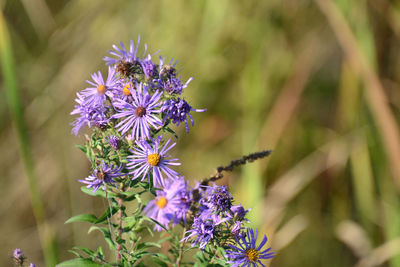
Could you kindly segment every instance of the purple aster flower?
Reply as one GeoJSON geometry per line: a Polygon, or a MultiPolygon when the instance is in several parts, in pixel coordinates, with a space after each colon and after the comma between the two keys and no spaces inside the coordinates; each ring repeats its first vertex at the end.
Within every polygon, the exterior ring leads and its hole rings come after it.
{"type": "Polygon", "coordinates": [[[193,118],[190,114],[190,111],[201,112],[207,111],[205,110],[207,109],[193,109],[185,100],[178,98],[176,100],[172,99],[165,101],[163,106],[162,107],[162,112],[166,114],[165,120],[166,119],[171,119],[178,127],[180,123],[184,121],[185,122],[186,130],[187,134],[189,131],[189,127],[187,117],[188,115],[192,123],[192,126],[194,126],[194,122],[193,118]]]}
{"type": "Polygon", "coordinates": [[[175,212],[176,219],[179,221],[183,220],[186,224],[186,216],[193,202],[193,199],[189,190],[188,189],[188,181],[184,179],[183,175],[177,179],[173,180],[174,185],[182,189],[177,191],[177,196],[179,200],[176,205],[177,208],[175,212]]]}
{"type": "Polygon", "coordinates": [[[81,95],[85,100],[85,104],[98,105],[102,105],[107,96],[111,98],[113,97],[112,90],[116,87],[118,82],[118,78],[115,74],[115,69],[110,67],[108,69],[108,76],[105,82],[104,79],[100,71],[91,75],[94,82],[87,80],[88,83],[94,87],[89,87],[81,91],[81,95]]]}
{"type": "Polygon", "coordinates": [[[146,80],[150,80],[150,79],[158,74],[156,65],[151,61],[151,57],[149,54],[148,57],[146,59],[142,60],[139,61],[146,79],[146,80]]]}
{"type": "Polygon", "coordinates": [[[168,167],[170,165],[176,166],[181,164],[178,163],[176,158],[170,159],[167,153],[170,149],[176,145],[176,143],[170,144],[172,140],[168,140],[162,148],[160,144],[162,137],[161,135],[156,139],[151,138],[151,145],[146,141],[136,141],[137,147],[135,147],[131,150],[132,154],[128,158],[127,168],[132,170],[134,176],[133,180],[141,177],[141,181],[147,176],[148,183],[150,180],[150,174],[152,171],[153,183],[156,186],[164,186],[163,172],[168,178],[175,180],[179,175],[178,173],[168,167]]]}
{"type": "Polygon", "coordinates": [[[184,84],[181,83],[180,76],[178,78],[174,77],[173,77],[166,79],[155,79],[155,81],[156,85],[164,91],[170,94],[178,94],[180,95],[183,91],[183,89],[187,87],[190,82],[193,78],[191,78],[184,84]]]}
{"type": "Polygon", "coordinates": [[[247,234],[245,237],[243,236],[237,238],[238,246],[228,245],[232,249],[226,251],[226,255],[228,259],[231,259],[226,263],[231,263],[233,267],[244,266],[265,266],[261,261],[261,259],[269,259],[274,257],[274,253],[270,252],[271,248],[268,248],[262,251],[262,247],[263,247],[267,241],[267,237],[265,235],[262,241],[258,247],[256,247],[257,229],[254,234],[253,229],[247,228],[247,234]]]}
{"type": "Polygon", "coordinates": [[[111,147],[115,150],[119,150],[121,144],[121,140],[118,137],[114,136],[109,136],[106,138],[111,147]]]}
{"type": "Polygon", "coordinates": [[[133,63],[137,60],[137,53],[140,42],[140,36],[139,34],[136,47],[134,46],[134,42],[132,39],[130,42],[130,49],[128,52],[125,48],[125,47],[121,41],[120,44],[121,48],[120,48],[116,45],[113,44],[112,46],[114,50],[109,50],[109,54],[117,58],[111,58],[106,56],[103,58],[106,63],[106,65],[110,65],[122,62],[126,62],[133,63]]]}
{"type": "Polygon", "coordinates": [[[87,188],[93,188],[92,192],[96,192],[101,186],[103,190],[106,190],[106,186],[107,184],[112,185],[115,183],[114,178],[124,176],[125,174],[121,172],[122,168],[122,166],[118,167],[108,166],[103,160],[101,164],[101,165],[96,168],[91,175],[90,175],[83,180],[77,180],[80,182],[87,184],[87,188]]]}
{"type": "Polygon", "coordinates": [[[187,231],[189,235],[184,238],[183,240],[187,241],[189,239],[195,236],[197,236],[195,240],[193,241],[192,246],[194,246],[198,244],[200,249],[204,249],[207,244],[212,240],[216,232],[215,228],[216,224],[211,220],[204,220],[200,218],[194,218],[194,221],[191,229],[187,231]]]}
{"type": "Polygon", "coordinates": [[[102,128],[106,127],[108,123],[108,119],[106,115],[107,111],[107,107],[100,105],[90,105],[86,103],[82,95],[77,92],[77,99],[74,100],[79,104],[75,105],[75,109],[69,114],[74,115],[80,115],[72,124],[73,128],[72,132],[77,136],[80,130],[80,129],[86,125],[90,128],[90,127],[95,126],[102,128]]]}
{"type": "Polygon", "coordinates": [[[112,118],[123,118],[116,126],[117,130],[123,135],[130,130],[132,130],[132,135],[137,140],[150,138],[150,126],[156,128],[162,125],[161,120],[154,115],[161,112],[160,108],[161,102],[159,102],[162,93],[157,91],[152,95],[148,94],[147,86],[140,83],[136,84],[137,90],[132,93],[132,103],[129,103],[121,99],[116,99],[113,103],[115,109],[117,113],[112,116],[112,118]]]}
{"type": "Polygon", "coordinates": [[[230,207],[232,208],[231,209],[231,213],[228,213],[235,219],[241,221],[245,218],[246,215],[250,210],[251,209],[245,210],[241,204],[230,207]]]}
{"type": "Polygon", "coordinates": [[[232,206],[232,202],[233,198],[229,192],[226,186],[222,186],[214,185],[207,196],[208,200],[205,204],[206,205],[212,210],[217,212],[221,212],[230,210],[232,206]]]}
{"type": "MultiPolygon", "coordinates": [[[[164,189],[157,191],[155,199],[150,201],[146,207],[143,212],[145,214],[149,217],[157,221],[167,229],[169,228],[169,223],[178,224],[180,221],[180,216],[177,214],[181,214],[182,202],[181,197],[183,193],[187,191],[187,185],[183,177],[181,177],[176,180],[171,180],[165,184],[164,189]]],[[[156,224],[154,229],[159,231],[163,230],[161,226],[156,224]]]]}
{"type": "Polygon", "coordinates": [[[135,88],[134,83],[130,80],[128,81],[119,83],[118,86],[116,86],[113,92],[114,96],[113,97],[114,101],[116,101],[116,99],[121,99],[129,103],[132,103],[133,100],[132,93],[135,93],[135,88]]]}
{"type": "Polygon", "coordinates": [[[26,258],[22,252],[23,251],[19,248],[16,248],[13,252],[13,253],[12,257],[14,261],[17,266],[22,266],[24,262],[24,261],[26,258]]]}

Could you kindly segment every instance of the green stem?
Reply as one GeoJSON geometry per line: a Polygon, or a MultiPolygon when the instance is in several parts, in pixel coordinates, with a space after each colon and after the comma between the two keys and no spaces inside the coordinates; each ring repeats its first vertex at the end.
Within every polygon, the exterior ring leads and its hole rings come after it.
{"type": "Polygon", "coordinates": [[[25,123],[23,109],[20,100],[19,92],[15,70],[13,55],[9,33],[7,27],[6,22],[1,11],[0,12],[0,58],[4,82],[5,93],[7,101],[14,124],[19,144],[19,148],[29,188],[33,211],[35,218],[40,239],[41,245],[44,251],[44,257],[47,266],[55,266],[57,259],[53,235],[45,221],[45,211],[44,206],[36,176],[34,170],[34,163],[27,133],[27,128],[25,123]]]}

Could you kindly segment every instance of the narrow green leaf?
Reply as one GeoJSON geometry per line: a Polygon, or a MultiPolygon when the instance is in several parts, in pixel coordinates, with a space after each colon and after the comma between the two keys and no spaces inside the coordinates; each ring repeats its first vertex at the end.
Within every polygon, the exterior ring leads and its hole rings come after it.
{"type": "Polygon", "coordinates": [[[92,214],[82,214],[71,217],[64,223],[66,224],[74,222],[87,222],[94,223],[98,220],[96,216],[92,214]]]}
{"type": "Polygon", "coordinates": [[[56,267],[101,267],[112,266],[110,265],[100,264],[96,263],[89,259],[79,258],[75,259],[69,260],[56,265],[56,267]]]}
{"type": "Polygon", "coordinates": [[[168,267],[168,264],[164,262],[158,258],[157,257],[153,257],[152,259],[155,264],[156,262],[159,266],[164,267],[168,267]]]}
{"type": "Polygon", "coordinates": [[[110,230],[106,227],[91,226],[88,231],[88,233],[90,233],[95,230],[97,230],[103,233],[105,240],[109,246],[111,250],[115,250],[115,245],[113,239],[112,241],[110,230]]]}
{"type": "Polygon", "coordinates": [[[109,207],[102,216],[97,219],[94,223],[98,224],[103,222],[107,220],[107,218],[109,218],[113,216],[115,214],[116,214],[119,209],[118,207],[113,207],[110,209],[109,207]]]}

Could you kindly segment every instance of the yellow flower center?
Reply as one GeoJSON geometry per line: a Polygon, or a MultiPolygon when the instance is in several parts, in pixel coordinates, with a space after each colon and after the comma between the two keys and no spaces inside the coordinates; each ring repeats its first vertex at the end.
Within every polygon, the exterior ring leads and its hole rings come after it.
{"type": "Polygon", "coordinates": [[[253,263],[257,261],[259,257],[259,252],[255,249],[253,248],[248,249],[245,253],[246,257],[250,260],[249,261],[253,263]]]}
{"type": "Polygon", "coordinates": [[[127,83],[129,84],[124,85],[123,90],[123,95],[127,96],[131,95],[130,89],[132,88],[132,83],[127,83]]]}
{"type": "Polygon", "coordinates": [[[166,204],[167,206],[168,200],[164,197],[162,196],[158,198],[155,202],[157,206],[161,209],[165,208],[166,204]]]}
{"type": "Polygon", "coordinates": [[[148,163],[153,166],[157,166],[159,164],[161,157],[159,154],[155,153],[148,155],[147,160],[148,163]]]}
{"type": "Polygon", "coordinates": [[[97,88],[98,94],[103,95],[104,95],[107,90],[106,86],[104,85],[99,85],[97,88]]]}

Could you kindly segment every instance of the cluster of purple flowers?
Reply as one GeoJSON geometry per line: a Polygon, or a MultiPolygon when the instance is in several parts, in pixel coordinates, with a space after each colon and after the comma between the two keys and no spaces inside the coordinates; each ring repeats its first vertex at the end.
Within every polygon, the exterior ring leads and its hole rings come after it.
{"type": "Polygon", "coordinates": [[[187,87],[192,78],[183,84],[175,69],[177,63],[172,60],[167,64],[161,56],[157,65],[152,59],[154,55],[146,54],[147,44],[142,56],[138,55],[140,36],[136,45],[131,41],[128,51],[122,43],[118,46],[113,44],[113,50],[109,51],[110,56],[103,57],[109,69],[106,80],[100,71],[91,75],[91,80],[87,80],[89,87],[77,93],[76,104],[71,114],[78,116],[73,123],[73,132],[76,136],[85,127],[96,127],[105,132],[109,129],[113,129],[117,131],[106,138],[109,145],[117,151],[125,140],[134,144],[130,149],[130,154],[126,168],[127,172],[120,172],[126,167],[118,168],[107,162],[96,163],[97,166],[93,173],[80,182],[87,184],[87,187],[96,191],[101,187],[104,191],[106,185],[113,185],[116,177],[131,175],[133,180],[147,178],[147,182],[151,183],[156,186],[162,186],[165,179],[175,179],[179,174],[168,167],[172,165],[180,165],[176,159],[170,159],[167,153],[175,144],[168,140],[162,149],[162,137],[155,138],[156,133],[168,125],[169,121],[177,125],[185,121],[187,133],[189,129],[187,117],[194,123],[190,112],[202,112],[206,109],[193,109],[181,96],[183,89],[187,87]]]}
{"type": "Polygon", "coordinates": [[[250,228],[245,228],[244,223],[248,221],[245,217],[249,210],[245,210],[242,205],[232,205],[233,198],[225,186],[202,186],[198,184],[195,188],[190,188],[184,178],[180,177],[179,179],[168,183],[162,190],[158,191],[154,200],[150,201],[144,211],[146,215],[156,221],[155,230],[161,231],[175,225],[180,224],[187,228],[186,235],[182,241],[186,242],[191,241],[192,246],[197,246],[202,250],[208,245],[228,246],[226,257],[230,260],[226,261],[233,266],[264,266],[260,259],[271,259],[274,255],[270,248],[263,250],[263,247],[267,241],[267,237],[265,235],[260,245],[256,248],[257,232],[250,228]]]}
{"type": "Polygon", "coordinates": [[[184,177],[172,168],[180,164],[177,158],[170,157],[169,152],[176,144],[169,139],[165,140],[159,132],[166,129],[171,122],[178,125],[183,121],[189,133],[189,119],[193,127],[194,122],[191,112],[202,112],[206,109],[194,109],[180,96],[192,78],[183,83],[175,68],[177,63],[172,60],[167,63],[161,56],[157,65],[153,60],[153,55],[147,53],[147,45],[142,56],[138,55],[140,36],[137,43],[131,42],[128,51],[122,43],[118,46],[113,44],[113,50],[109,51],[110,56],[104,58],[109,71],[105,80],[100,71],[91,75],[92,80],[87,81],[90,86],[77,94],[76,105],[71,115],[79,115],[73,123],[73,132],[76,136],[84,127],[95,127],[102,141],[91,140],[85,150],[93,166],[93,171],[87,178],[78,180],[94,192],[100,189],[106,191],[110,188],[117,188],[115,184],[133,180],[144,183],[146,187],[153,189],[154,198],[145,206],[143,213],[154,221],[156,231],[167,230],[176,225],[181,224],[186,231],[182,242],[190,242],[201,249],[211,246],[220,246],[227,249],[226,257],[233,266],[264,266],[259,259],[273,258],[273,254],[270,249],[262,250],[266,240],[265,236],[260,245],[256,247],[257,232],[245,227],[247,211],[240,205],[233,205],[233,198],[226,186],[208,185],[199,182],[195,187],[190,187],[184,177]],[[108,158],[106,152],[114,156],[108,158]],[[92,156],[97,153],[101,155],[97,157],[92,156]]]}
{"type": "Polygon", "coordinates": [[[177,63],[172,60],[167,65],[161,56],[158,64],[154,63],[150,54],[146,54],[147,47],[142,57],[138,57],[140,37],[136,46],[132,40],[128,51],[121,42],[120,47],[113,45],[114,50],[109,52],[112,57],[104,57],[108,70],[107,79],[104,79],[100,71],[91,75],[92,80],[87,81],[90,86],[78,93],[75,108],[71,114],[79,116],[73,124],[73,131],[76,136],[84,126],[92,127],[93,126],[106,127],[108,123],[116,123],[116,127],[122,136],[131,132],[130,138],[137,140],[143,140],[148,139],[152,136],[151,132],[163,126],[163,120],[170,119],[177,125],[184,120],[187,126],[187,116],[189,116],[193,125],[193,119],[190,114],[191,111],[200,112],[206,111],[202,109],[194,109],[184,100],[179,97],[188,85],[192,78],[183,84],[181,77],[177,75],[175,67],[177,63]]]}

